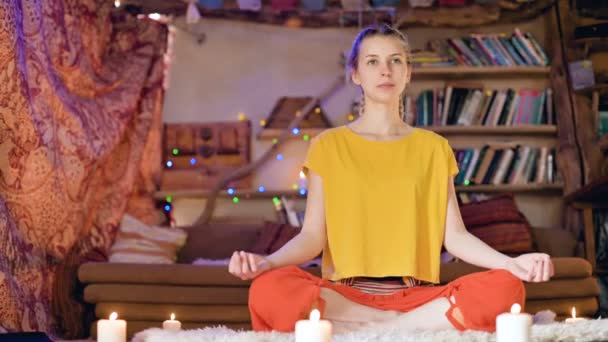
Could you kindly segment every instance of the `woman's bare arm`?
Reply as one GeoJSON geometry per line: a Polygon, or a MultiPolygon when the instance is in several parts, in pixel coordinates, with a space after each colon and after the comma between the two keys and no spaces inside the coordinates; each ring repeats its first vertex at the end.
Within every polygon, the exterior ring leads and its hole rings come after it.
{"type": "Polygon", "coordinates": [[[266,258],[271,263],[272,267],[278,267],[292,265],[297,265],[311,260],[320,254],[327,241],[326,230],[324,199],[322,183],[322,178],[309,169],[309,183],[304,222],[301,232],[297,235],[280,249],[266,258]]]}
{"type": "Polygon", "coordinates": [[[452,177],[449,182],[447,211],[444,244],[448,252],[468,263],[490,269],[504,269],[508,270],[516,276],[523,280],[530,281],[547,281],[554,273],[552,262],[549,255],[542,253],[530,253],[521,255],[515,258],[510,257],[497,251],[475,236],[468,232],[464,224],[461,216],[452,177]]]}
{"type": "Polygon", "coordinates": [[[298,265],[308,261],[320,254],[327,240],[326,233],[324,200],[321,177],[310,170],[308,193],[304,223],[301,232],[288,242],[280,249],[274,253],[268,256],[264,256],[244,251],[235,251],[231,258],[228,269],[230,273],[244,280],[255,278],[260,274],[273,268],[292,265],[298,265]]]}

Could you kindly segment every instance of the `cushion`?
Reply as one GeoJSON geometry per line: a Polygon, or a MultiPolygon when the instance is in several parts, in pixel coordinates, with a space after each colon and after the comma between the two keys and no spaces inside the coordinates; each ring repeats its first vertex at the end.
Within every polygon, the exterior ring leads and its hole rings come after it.
{"type": "Polygon", "coordinates": [[[529,226],[524,223],[512,222],[503,222],[501,223],[494,223],[481,226],[477,226],[469,229],[469,232],[477,237],[498,251],[509,253],[522,253],[529,252],[533,250],[531,234],[529,232],[529,226]]]}
{"type": "Polygon", "coordinates": [[[470,228],[474,226],[481,226],[492,223],[511,222],[527,222],[526,218],[520,212],[511,193],[505,193],[483,200],[475,201],[460,205],[460,212],[464,223],[467,228],[470,228]]]}
{"type": "Polygon", "coordinates": [[[300,228],[291,226],[291,225],[282,223],[267,221],[258,239],[254,245],[250,250],[253,253],[264,255],[268,255],[273,253],[278,250],[294,237],[300,232],[300,228]]]}
{"type": "MultiPolygon", "coordinates": [[[[170,265],[164,264],[116,264],[104,262],[89,262],[80,266],[78,270],[78,279],[83,283],[159,284],[180,286],[184,285],[201,286],[243,286],[251,281],[243,281],[229,273],[226,266],[199,266],[188,264],[174,264],[170,265]]],[[[555,269],[555,274],[552,280],[564,279],[591,278],[592,273],[591,264],[583,258],[552,258],[555,269]]],[[[441,265],[440,279],[441,283],[446,283],[464,275],[485,270],[486,269],[463,262],[454,262],[441,265]]],[[[316,276],[321,276],[320,267],[307,269],[316,276]]]]}
{"type": "Polygon", "coordinates": [[[178,257],[178,262],[183,263],[191,263],[195,260],[200,258],[211,259],[223,259],[230,258],[234,251],[241,250],[249,250],[255,244],[263,230],[263,226],[257,220],[252,223],[210,223],[199,226],[195,226],[187,228],[188,236],[185,245],[179,252],[178,257]]]}
{"type": "Polygon", "coordinates": [[[273,253],[283,247],[286,243],[297,235],[301,230],[300,228],[296,227],[286,224],[284,224],[278,234],[270,249],[269,254],[273,253]]]}
{"type": "Polygon", "coordinates": [[[487,199],[460,205],[460,211],[465,225],[470,233],[477,237],[493,248],[501,252],[510,254],[530,252],[535,250],[531,232],[531,227],[527,219],[519,210],[514,200],[513,195],[509,193],[505,193],[487,199]]]}
{"type": "Polygon", "coordinates": [[[249,251],[256,254],[265,255],[270,255],[272,247],[284,225],[284,224],[276,222],[266,221],[263,228],[260,233],[256,241],[249,251]]]}
{"type": "Polygon", "coordinates": [[[109,262],[146,263],[174,263],[176,259],[177,250],[184,245],[186,238],[186,232],[180,229],[176,228],[153,226],[149,226],[132,216],[125,214],[121,222],[120,227],[114,242],[110,249],[109,262]]]}

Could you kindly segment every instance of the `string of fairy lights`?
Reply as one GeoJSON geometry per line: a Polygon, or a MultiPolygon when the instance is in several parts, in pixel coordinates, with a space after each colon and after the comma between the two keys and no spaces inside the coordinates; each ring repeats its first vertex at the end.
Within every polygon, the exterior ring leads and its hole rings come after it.
{"type": "MultiPolygon", "coordinates": [[[[293,183],[291,187],[293,191],[301,196],[305,196],[307,193],[306,178],[304,172],[300,171],[298,182],[293,183]]],[[[234,188],[229,188],[225,191],[230,197],[233,203],[238,204],[241,200],[237,192],[234,188]]],[[[292,135],[297,136],[301,135],[302,140],[307,142],[310,141],[311,136],[308,134],[300,134],[303,132],[297,127],[291,130],[292,135]]],[[[173,195],[169,195],[165,197],[164,209],[168,214],[172,209],[173,195]]],[[[171,148],[171,155],[176,157],[180,156],[180,152],[178,148],[171,148]]],[[[276,206],[280,204],[281,200],[277,195],[272,198],[272,203],[276,206]]],[[[165,166],[170,169],[174,167],[175,163],[170,159],[165,162],[165,166]]],[[[247,116],[241,112],[237,116],[239,121],[247,121],[247,116]]],[[[265,193],[266,189],[264,185],[258,185],[257,190],[258,193],[265,193]]],[[[277,153],[275,158],[278,162],[284,160],[284,155],[281,153],[277,153]]],[[[260,127],[266,127],[267,122],[264,118],[259,121],[260,127]]],[[[191,158],[189,162],[194,166],[197,162],[196,158],[191,158]]],[[[247,199],[251,197],[251,192],[247,191],[243,196],[247,199]]],[[[321,108],[317,107],[314,111],[317,115],[321,113],[321,108]]],[[[279,139],[273,138],[271,143],[277,144],[279,139]]],[[[299,110],[295,114],[297,118],[302,114],[299,110]]],[[[350,113],[348,119],[351,122],[354,118],[350,113]]]]}

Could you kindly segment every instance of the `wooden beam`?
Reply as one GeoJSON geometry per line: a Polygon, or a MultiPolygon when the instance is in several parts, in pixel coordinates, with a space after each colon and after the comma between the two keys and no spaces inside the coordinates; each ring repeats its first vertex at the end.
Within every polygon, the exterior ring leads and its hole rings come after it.
{"type": "MultiPolygon", "coordinates": [[[[410,8],[405,5],[397,8],[368,8],[361,11],[346,11],[336,2],[329,2],[326,10],[320,11],[307,11],[302,9],[278,12],[267,6],[263,6],[260,11],[244,11],[239,9],[236,0],[225,0],[224,4],[222,9],[207,9],[197,5],[203,18],[219,18],[238,21],[245,21],[284,26],[316,28],[333,27],[357,27],[360,19],[363,26],[378,22],[388,22],[399,28],[424,27],[424,26],[461,28],[508,23],[515,23],[529,20],[544,14],[552,5],[552,0],[540,0],[521,6],[514,10],[510,10],[498,5],[482,5],[475,4],[464,7],[448,7],[410,8]]],[[[120,10],[125,10],[131,13],[143,14],[156,13],[179,16],[185,15],[188,4],[184,1],[150,0],[121,0],[120,10]]]]}

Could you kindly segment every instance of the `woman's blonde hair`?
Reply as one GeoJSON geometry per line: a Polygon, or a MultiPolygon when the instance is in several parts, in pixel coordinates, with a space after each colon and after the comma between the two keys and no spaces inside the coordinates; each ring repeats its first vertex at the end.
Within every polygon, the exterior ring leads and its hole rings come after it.
{"type": "MultiPolygon", "coordinates": [[[[354,70],[357,70],[360,52],[360,47],[363,41],[367,38],[376,36],[389,37],[393,37],[397,39],[402,43],[407,63],[409,67],[411,62],[410,55],[411,52],[407,36],[395,28],[385,23],[371,25],[361,30],[355,38],[346,60],[346,73],[349,78],[354,70]]],[[[400,100],[400,115],[404,116],[403,99],[402,97],[400,100]]],[[[364,107],[363,99],[360,108],[360,114],[362,114],[364,107]]]]}

